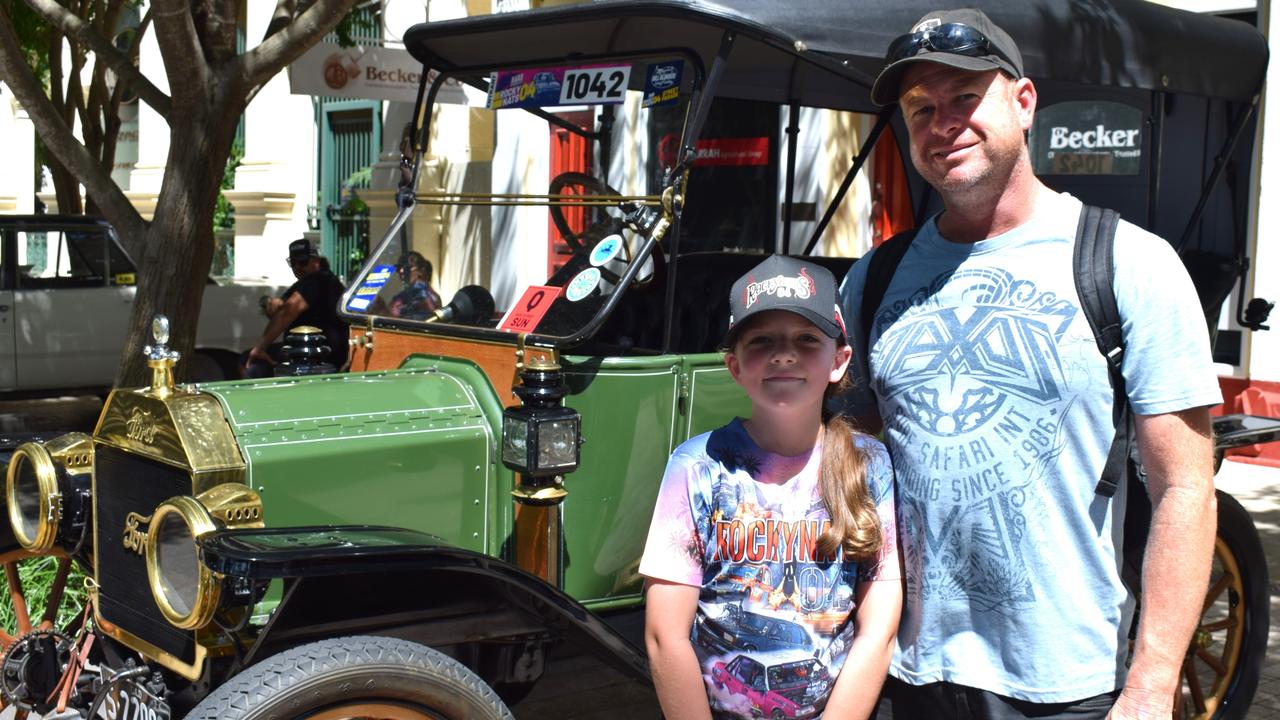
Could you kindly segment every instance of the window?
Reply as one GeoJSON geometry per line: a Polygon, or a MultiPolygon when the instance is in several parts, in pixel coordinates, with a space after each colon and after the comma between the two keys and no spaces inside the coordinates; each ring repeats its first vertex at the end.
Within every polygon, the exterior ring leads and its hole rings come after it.
{"type": "Polygon", "coordinates": [[[105,285],[130,285],[134,283],[133,267],[121,251],[110,242],[104,229],[93,227],[82,229],[41,230],[37,231],[21,230],[17,232],[17,288],[24,289],[70,288],[97,287],[105,285]]]}

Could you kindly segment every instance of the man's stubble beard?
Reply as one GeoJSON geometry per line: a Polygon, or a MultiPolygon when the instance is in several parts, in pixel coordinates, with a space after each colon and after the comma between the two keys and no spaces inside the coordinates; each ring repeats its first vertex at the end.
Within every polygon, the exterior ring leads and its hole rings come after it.
{"type": "Polygon", "coordinates": [[[1011,184],[1020,166],[1026,164],[1029,168],[1029,152],[1025,143],[1020,143],[1018,147],[1010,152],[984,153],[986,161],[982,167],[970,169],[959,177],[949,177],[951,173],[946,173],[936,182],[929,182],[942,198],[947,207],[958,205],[971,205],[981,202],[986,198],[998,198],[1011,184]]]}

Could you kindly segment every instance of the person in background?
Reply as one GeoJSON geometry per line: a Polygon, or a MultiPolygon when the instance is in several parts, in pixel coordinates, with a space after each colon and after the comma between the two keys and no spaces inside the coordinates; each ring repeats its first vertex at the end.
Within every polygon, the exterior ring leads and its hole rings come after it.
{"type": "Polygon", "coordinates": [[[433,271],[432,263],[417,251],[410,251],[400,266],[400,272],[405,284],[405,288],[393,296],[389,304],[389,313],[396,317],[419,320],[427,319],[442,306],[441,296],[431,286],[433,271]]]}
{"type": "Polygon", "coordinates": [[[268,319],[267,326],[258,342],[242,356],[241,364],[247,378],[270,377],[276,364],[284,360],[278,340],[289,328],[302,325],[314,326],[323,331],[331,351],[327,359],[336,368],[342,368],[346,361],[348,348],[346,323],[338,315],[338,308],[344,288],[340,280],[329,270],[324,258],[315,253],[310,241],[304,237],[290,243],[287,261],[297,279],[280,298],[267,298],[262,308],[268,319]]]}

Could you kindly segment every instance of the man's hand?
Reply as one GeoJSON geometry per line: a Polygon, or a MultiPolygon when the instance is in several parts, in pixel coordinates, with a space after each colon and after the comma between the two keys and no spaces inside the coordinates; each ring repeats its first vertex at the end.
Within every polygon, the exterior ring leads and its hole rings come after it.
{"type": "Polygon", "coordinates": [[[250,349],[245,365],[245,372],[255,362],[262,362],[273,366],[277,364],[261,346],[256,345],[250,349]]]}
{"type": "MultiPolygon", "coordinates": [[[[308,304],[299,292],[291,293],[285,300],[276,300],[279,304],[274,311],[270,313],[270,319],[262,337],[254,347],[250,349],[246,362],[245,369],[256,360],[274,365],[275,361],[267,354],[267,348],[288,329],[300,314],[308,309],[308,304]]],[[[264,313],[271,304],[264,304],[264,313]]]]}
{"type": "Polygon", "coordinates": [[[273,317],[285,303],[282,299],[274,297],[264,297],[261,306],[264,315],[269,318],[273,317]]]}

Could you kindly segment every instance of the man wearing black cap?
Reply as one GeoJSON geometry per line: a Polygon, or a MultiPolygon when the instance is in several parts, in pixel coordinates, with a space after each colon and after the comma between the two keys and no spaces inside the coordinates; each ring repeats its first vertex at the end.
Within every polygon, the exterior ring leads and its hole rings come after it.
{"type": "Polygon", "coordinates": [[[315,326],[324,332],[331,351],[327,360],[340,369],[345,363],[348,349],[346,324],[336,313],[344,288],[342,283],[329,269],[323,258],[314,252],[310,241],[304,237],[290,243],[287,261],[297,280],[280,298],[267,298],[262,309],[268,317],[268,323],[261,338],[242,358],[246,377],[270,377],[273,372],[272,367],[281,360],[280,347],[275,341],[289,328],[301,325],[315,326]]]}
{"type": "MultiPolygon", "coordinates": [[[[977,9],[931,12],[892,44],[871,96],[879,104],[901,106],[914,166],[943,199],[944,211],[921,226],[893,276],[866,336],[851,327],[857,378],[865,390],[851,408],[875,428],[882,418],[897,477],[906,597],[888,691],[897,718],[1168,718],[1208,577],[1215,519],[1208,406],[1221,402],[1202,315],[1185,270],[1167,242],[1122,221],[1114,243],[1115,291],[1126,343],[1122,366],[1154,512],[1143,570],[1143,610],[1131,661],[1127,634],[1135,602],[1118,577],[1126,487],[1110,500],[1094,492],[1113,435],[1110,379],[1075,290],[1072,255],[1081,203],[1047,188],[1034,176],[1026,143],[1038,96],[1011,36],[977,9]]],[[[854,265],[842,288],[845,317],[856,326],[869,262],[854,265]]]]}

